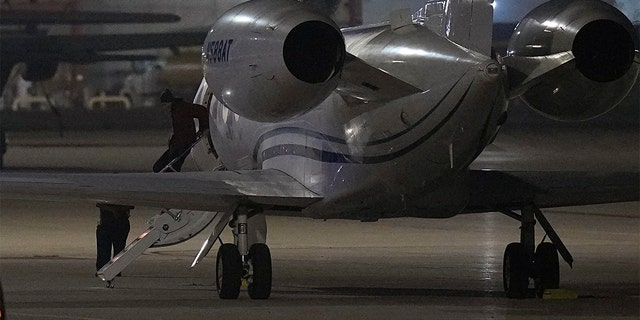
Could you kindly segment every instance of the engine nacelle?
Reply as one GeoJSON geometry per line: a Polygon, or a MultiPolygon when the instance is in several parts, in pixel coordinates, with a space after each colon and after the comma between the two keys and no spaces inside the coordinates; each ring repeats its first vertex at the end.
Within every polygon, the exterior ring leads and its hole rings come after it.
{"type": "Polygon", "coordinates": [[[570,0],[552,0],[531,11],[518,25],[509,43],[507,61],[514,57],[509,65],[512,87],[523,86],[522,98],[533,108],[551,118],[558,120],[577,121],[590,119],[605,113],[613,108],[629,93],[638,75],[639,67],[634,62],[635,50],[638,46],[638,40],[631,22],[615,8],[599,0],[574,1],[570,0]]]}
{"type": "Polygon", "coordinates": [[[217,99],[234,112],[251,120],[263,122],[275,122],[284,120],[306,112],[321,102],[337,87],[339,74],[343,66],[346,53],[344,39],[336,24],[328,17],[314,11],[310,7],[294,0],[253,0],[237,6],[229,10],[215,23],[207,36],[202,51],[205,78],[217,99]]]}

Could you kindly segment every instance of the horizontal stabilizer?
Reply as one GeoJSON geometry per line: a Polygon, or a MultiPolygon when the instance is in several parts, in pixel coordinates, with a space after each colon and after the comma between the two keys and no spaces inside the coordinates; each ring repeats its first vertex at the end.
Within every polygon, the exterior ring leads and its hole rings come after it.
{"type": "Polygon", "coordinates": [[[390,101],[414,94],[423,92],[424,91],[408,83],[393,76],[382,70],[372,66],[351,54],[347,54],[347,56],[341,76],[341,80],[336,91],[343,95],[352,97],[365,102],[378,101],[390,101]]]}
{"type": "Polygon", "coordinates": [[[115,24],[120,23],[171,23],[180,21],[180,16],[172,14],[131,13],[117,12],[93,12],[87,11],[83,12],[73,11],[56,11],[34,10],[0,10],[1,19],[0,24],[5,25],[27,25],[50,24],[66,24],[70,25],[77,24],[107,24],[111,23],[115,24]]]}

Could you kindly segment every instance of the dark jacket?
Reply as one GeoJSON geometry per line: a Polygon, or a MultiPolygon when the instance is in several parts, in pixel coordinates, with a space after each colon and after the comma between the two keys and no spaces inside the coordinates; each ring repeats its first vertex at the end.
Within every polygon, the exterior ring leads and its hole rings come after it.
{"type": "Polygon", "coordinates": [[[196,140],[196,136],[195,124],[193,119],[198,119],[200,130],[206,130],[209,126],[207,109],[201,105],[189,103],[184,101],[176,101],[171,104],[171,114],[172,118],[173,134],[171,143],[177,146],[187,147],[196,140]]]}

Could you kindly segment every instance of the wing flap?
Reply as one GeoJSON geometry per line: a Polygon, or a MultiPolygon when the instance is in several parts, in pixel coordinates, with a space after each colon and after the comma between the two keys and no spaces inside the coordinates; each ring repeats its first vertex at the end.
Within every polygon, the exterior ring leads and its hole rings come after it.
{"type": "Polygon", "coordinates": [[[100,203],[105,203],[211,211],[224,211],[239,204],[254,205],[266,208],[273,206],[296,209],[307,207],[321,198],[291,177],[280,171],[274,170],[261,170],[257,171],[227,171],[176,173],[94,174],[0,174],[0,193],[2,198],[34,199],[59,201],[70,200],[79,200],[100,203]]]}

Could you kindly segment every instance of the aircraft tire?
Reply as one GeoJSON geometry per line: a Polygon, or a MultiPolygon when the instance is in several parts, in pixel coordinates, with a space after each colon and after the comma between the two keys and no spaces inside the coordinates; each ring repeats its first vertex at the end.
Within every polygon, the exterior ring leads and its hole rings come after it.
{"type": "Polygon", "coordinates": [[[538,297],[542,297],[545,289],[555,289],[559,288],[559,261],[557,249],[553,243],[544,242],[537,246],[534,258],[537,275],[536,284],[536,293],[538,297]]]}
{"type": "Polygon", "coordinates": [[[506,248],[503,261],[503,279],[504,289],[507,297],[511,299],[522,299],[526,297],[528,288],[528,276],[529,264],[526,252],[524,246],[520,243],[510,243],[506,248]]]}
{"type": "Polygon", "coordinates": [[[251,299],[268,299],[271,293],[272,279],[272,264],[270,251],[267,245],[262,243],[256,243],[251,246],[249,252],[249,258],[251,261],[253,268],[253,275],[248,287],[248,292],[251,299]]]}
{"type": "Polygon", "coordinates": [[[243,268],[240,254],[236,245],[232,244],[223,244],[220,248],[217,255],[216,274],[216,283],[218,294],[221,299],[237,299],[239,295],[243,268]]]}

